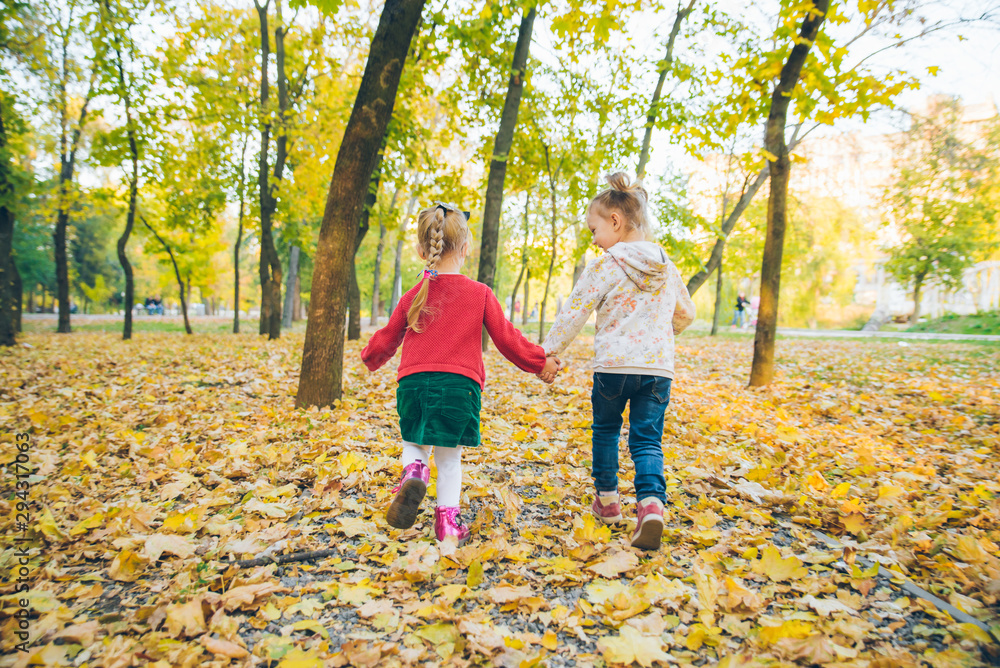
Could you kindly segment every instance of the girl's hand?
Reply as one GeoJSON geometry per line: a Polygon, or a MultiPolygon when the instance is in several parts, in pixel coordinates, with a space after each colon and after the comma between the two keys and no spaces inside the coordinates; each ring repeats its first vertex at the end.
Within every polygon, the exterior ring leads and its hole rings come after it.
{"type": "Polygon", "coordinates": [[[558,372],[563,367],[557,356],[548,356],[546,359],[545,365],[542,371],[537,375],[540,379],[549,384],[552,384],[558,372]]]}

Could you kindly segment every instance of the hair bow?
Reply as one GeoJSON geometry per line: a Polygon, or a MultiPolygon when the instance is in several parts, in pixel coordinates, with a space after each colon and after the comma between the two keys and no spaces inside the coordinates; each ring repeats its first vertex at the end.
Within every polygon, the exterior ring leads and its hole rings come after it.
{"type": "Polygon", "coordinates": [[[428,276],[433,279],[438,277],[438,271],[433,269],[425,269],[423,273],[425,277],[428,276]]]}

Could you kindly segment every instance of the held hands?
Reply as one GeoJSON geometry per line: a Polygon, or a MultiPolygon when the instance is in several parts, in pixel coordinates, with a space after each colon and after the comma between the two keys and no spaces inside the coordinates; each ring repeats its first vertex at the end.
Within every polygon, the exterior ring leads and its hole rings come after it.
{"type": "Polygon", "coordinates": [[[536,375],[547,384],[552,384],[557,374],[563,367],[563,365],[556,355],[550,355],[546,357],[545,366],[541,372],[536,375]]]}

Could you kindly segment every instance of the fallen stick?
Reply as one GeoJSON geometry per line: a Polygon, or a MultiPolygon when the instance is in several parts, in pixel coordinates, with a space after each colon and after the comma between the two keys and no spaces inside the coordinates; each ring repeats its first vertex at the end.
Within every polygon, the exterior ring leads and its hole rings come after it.
{"type": "Polygon", "coordinates": [[[298,552],[277,556],[270,555],[234,562],[238,568],[246,568],[266,565],[269,564],[282,564],[296,562],[307,561],[339,555],[339,551],[335,549],[323,549],[310,551],[298,552]]]}

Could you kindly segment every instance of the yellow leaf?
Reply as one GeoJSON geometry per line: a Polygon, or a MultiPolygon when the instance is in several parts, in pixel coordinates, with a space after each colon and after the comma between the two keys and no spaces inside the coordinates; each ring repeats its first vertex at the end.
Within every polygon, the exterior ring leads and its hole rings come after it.
{"type": "Polygon", "coordinates": [[[956,631],[961,638],[967,638],[979,643],[986,644],[991,644],[994,642],[990,634],[985,631],[975,624],[971,623],[958,623],[948,627],[948,631],[956,631]]]}
{"type": "Polygon", "coordinates": [[[184,559],[194,554],[196,547],[188,538],[174,534],[152,534],[145,539],[144,555],[151,564],[157,562],[163,553],[169,553],[184,559]]]}
{"type": "Polygon", "coordinates": [[[662,640],[658,637],[645,636],[633,627],[626,625],[621,628],[619,636],[602,638],[598,643],[598,647],[601,651],[606,662],[610,664],[629,665],[637,663],[646,668],[652,666],[654,662],[668,662],[672,660],[670,656],[663,651],[665,646],[662,640]]]}
{"type": "Polygon", "coordinates": [[[138,579],[140,571],[146,566],[143,561],[135,552],[126,549],[117,555],[108,569],[108,574],[110,578],[117,581],[132,582],[138,579]]]}
{"type": "Polygon", "coordinates": [[[41,514],[38,520],[37,527],[46,538],[53,541],[61,541],[66,539],[66,535],[62,531],[57,524],[48,506],[43,506],[41,514]]]}
{"type": "Polygon", "coordinates": [[[807,575],[808,570],[802,567],[802,562],[794,555],[787,558],[782,558],[778,549],[774,545],[769,545],[764,548],[762,558],[758,561],[754,562],[752,568],[753,572],[764,575],[776,582],[802,578],[807,575]]]}
{"type": "Polygon", "coordinates": [[[901,487],[889,485],[881,485],[878,490],[878,501],[895,499],[905,493],[905,489],[901,487]]]}
{"type": "Polygon", "coordinates": [[[541,642],[542,646],[551,651],[556,651],[558,647],[558,636],[554,631],[550,630],[543,635],[541,642]]]}
{"type": "Polygon", "coordinates": [[[846,497],[850,489],[851,485],[849,482],[845,482],[838,484],[830,493],[831,498],[841,498],[846,497]]]}
{"type": "Polygon", "coordinates": [[[81,455],[81,459],[86,466],[91,469],[95,469],[99,467],[96,460],[96,453],[92,450],[88,450],[81,455]]]}
{"type": "Polygon", "coordinates": [[[721,601],[723,606],[730,612],[738,612],[743,613],[752,612],[764,606],[765,602],[760,595],[744,586],[738,580],[727,576],[724,582],[727,593],[725,599],[721,601]]]}
{"type": "Polygon", "coordinates": [[[186,603],[167,606],[166,622],[168,633],[175,638],[183,635],[194,636],[204,633],[206,629],[201,597],[195,597],[186,603]]]}
{"type": "Polygon", "coordinates": [[[94,528],[101,526],[104,520],[104,514],[99,512],[81,521],[70,530],[70,535],[75,536],[83,534],[94,528]]]}
{"type": "Polygon", "coordinates": [[[201,638],[201,642],[204,647],[214,654],[220,656],[237,659],[245,658],[249,655],[248,651],[244,648],[230,641],[219,639],[206,635],[201,638]]]}
{"type": "Polygon", "coordinates": [[[591,514],[587,513],[582,516],[578,515],[574,518],[573,523],[575,528],[573,538],[579,542],[586,542],[603,543],[611,540],[611,533],[610,528],[602,524],[598,525],[596,520],[591,514]]]}
{"type": "Polygon", "coordinates": [[[304,619],[290,625],[291,630],[310,630],[327,640],[329,639],[329,634],[326,628],[321,625],[317,620],[311,619],[304,619]]]}
{"type": "Polygon", "coordinates": [[[807,479],[805,483],[817,491],[823,491],[829,488],[829,485],[824,477],[814,470],[807,479]]]}
{"type": "Polygon", "coordinates": [[[469,564],[466,585],[470,589],[478,587],[484,580],[484,571],[483,566],[480,561],[476,560],[469,564]]]}
{"type": "Polygon", "coordinates": [[[464,597],[470,593],[470,588],[465,585],[456,584],[442,586],[431,595],[435,598],[440,598],[445,605],[450,606],[457,600],[464,597]]]}
{"type": "Polygon", "coordinates": [[[773,644],[785,638],[805,638],[813,633],[813,627],[809,624],[805,622],[797,620],[788,620],[776,626],[760,626],[760,636],[761,641],[767,644],[773,644]]]}
{"type": "Polygon", "coordinates": [[[343,518],[339,520],[340,526],[337,528],[348,537],[354,537],[360,535],[370,535],[373,528],[372,523],[358,516],[357,518],[343,518]]]}
{"type": "Polygon", "coordinates": [[[282,659],[278,665],[278,668],[323,668],[324,664],[323,660],[312,651],[306,651],[296,648],[288,652],[282,659]]]}
{"type": "Polygon", "coordinates": [[[639,564],[639,559],[634,553],[622,550],[620,550],[607,557],[586,567],[586,569],[606,578],[612,578],[636,568],[639,564]]]}

